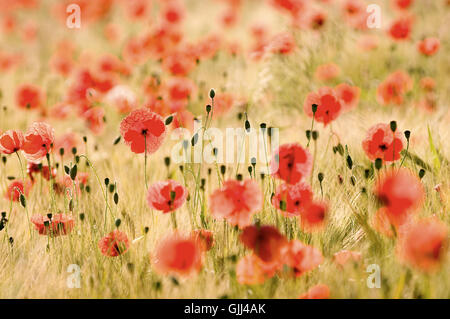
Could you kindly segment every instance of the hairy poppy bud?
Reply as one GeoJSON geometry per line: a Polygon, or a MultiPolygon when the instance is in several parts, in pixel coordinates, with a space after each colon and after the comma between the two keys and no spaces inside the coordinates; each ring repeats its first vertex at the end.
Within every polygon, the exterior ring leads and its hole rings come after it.
{"type": "Polygon", "coordinates": [[[243,179],[243,178],[242,174],[238,174],[237,173],[236,178],[238,181],[242,181],[243,179]]]}
{"type": "Polygon", "coordinates": [[[319,173],[318,174],[318,179],[320,183],[322,182],[324,178],[324,174],[321,172],[319,173]]]}
{"type": "Polygon", "coordinates": [[[77,154],[77,149],[78,148],[74,147],[72,149],[72,154],[75,155],[77,154]]]}
{"type": "Polygon", "coordinates": [[[419,173],[419,177],[421,180],[424,176],[426,172],[424,169],[420,169],[419,173]]]}
{"type": "Polygon", "coordinates": [[[121,136],[118,137],[114,140],[113,145],[117,145],[120,141],[121,140],[121,136]]]}
{"type": "Polygon", "coordinates": [[[164,160],[165,165],[168,167],[170,166],[171,161],[170,157],[165,157],[164,160]]]}
{"type": "Polygon", "coordinates": [[[104,181],[105,185],[108,186],[110,182],[109,178],[105,178],[104,181]]]}
{"type": "Polygon", "coordinates": [[[223,176],[226,172],[226,166],[225,165],[221,165],[220,167],[220,171],[223,176]]]}
{"type": "Polygon", "coordinates": [[[85,218],[85,214],[84,213],[80,213],[79,216],[79,217],[82,222],[85,218]]]}
{"type": "Polygon", "coordinates": [[[380,170],[382,166],[382,160],[381,158],[377,158],[375,161],[375,168],[378,170],[380,170]]]}
{"type": "Polygon", "coordinates": [[[169,116],[165,119],[165,125],[167,126],[171,124],[173,120],[173,116],[171,115],[169,116]]]}
{"type": "Polygon", "coordinates": [[[115,224],[116,227],[118,228],[119,227],[121,223],[121,219],[116,219],[115,224]]]}
{"type": "Polygon", "coordinates": [[[70,170],[70,178],[74,181],[77,175],[77,165],[74,165],[70,170]]]}
{"type": "Polygon", "coordinates": [[[114,196],[113,200],[114,198],[114,203],[117,205],[119,201],[119,196],[117,192],[116,194],[115,192],[114,196]]]}
{"type": "Polygon", "coordinates": [[[318,105],[316,104],[312,104],[312,110],[313,114],[315,114],[318,108],[318,105]]]}
{"type": "Polygon", "coordinates": [[[213,99],[214,99],[215,95],[215,93],[214,89],[211,89],[209,93],[210,98],[213,99]]]}
{"type": "Polygon", "coordinates": [[[405,138],[408,140],[409,140],[411,132],[409,130],[405,130],[407,131],[404,131],[405,138]]]}
{"type": "Polygon", "coordinates": [[[209,114],[211,111],[212,106],[208,104],[207,106],[206,104],[206,112],[209,114]]]}
{"type": "Polygon", "coordinates": [[[245,130],[248,132],[250,132],[250,127],[251,129],[250,123],[247,119],[245,122],[245,130]]]}
{"type": "Polygon", "coordinates": [[[64,148],[60,148],[59,151],[60,156],[63,156],[65,151],[64,148]]]}
{"type": "Polygon", "coordinates": [[[312,131],[312,136],[313,140],[317,140],[319,135],[318,131],[312,131]]]}
{"type": "Polygon", "coordinates": [[[348,154],[346,160],[348,168],[351,170],[353,166],[353,162],[351,156],[349,155],[348,154]]]}
{"type": "Polygon", "coordinates": [[[311,130],[306,130],[305,134],[306,133],[307,140],[309,141],[311,138],[311,130]]]}
{"type": "Polygon", "coordinates": [[[392,132],[395,132],[397,128],[397,122],[395,121],[391,121],[390,123],[390,127],[392,132]]]}

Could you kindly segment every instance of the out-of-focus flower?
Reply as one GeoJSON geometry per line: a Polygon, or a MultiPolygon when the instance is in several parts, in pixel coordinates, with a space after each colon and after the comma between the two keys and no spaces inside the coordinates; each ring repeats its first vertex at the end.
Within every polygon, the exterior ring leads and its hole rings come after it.
{"type": "Polygon", "coordinates": [[[116,257],[125,253],[126,253],[129,248],[130,244],[128,237],[125,233],[116,229],[104,237],[98,242],[98,246],[102,254],[108,257],[116,257]]]}
{"type": "Polygon", "coordinates": [[[15,130],[9,130],[0,135],[0,153],[7,154],[11,154],[18,151],[22,148],[24,141],[24,137],[21,131],[15,130]]]}
{"type": "Polygon", "coordinates": [[[24,139],[24,143],[22,148],[24,155],[27,160],[31,162],[38,163],[50,152],[53,146],[54,140],[54,131],[52,127],[48,124],[43,122],[34,122],[28,129],[25,134],[24,139]]]}
{"type": "Polygon", "coordinates": [[[147,201],[150,207],[157,210],[161,211],[165,213],[171,212],[177,209],[183,205],[187,197],[187,191],[185,187],[178,182],[173,180],[163,181],[157,182],[150,186],[148,192],[147,197],[147,201]]]}
{"type": "Polygon", "coordinates": [[[417,47],[418,51],[424,55],[429,56],[431,56],[435,54],[439,51],[440,46],[440,42],[438,38],[431,37],[433,38],[426,38],[422,40],[417,43],[417,47]]]}
{"type": "Polygon", "coordinates": [[[305,149],[298,144],[283,144],[275,152],[270,163],[272,175],[283,180],[289,184],[295,184],[302,180],[310,175],[312,167],[312,156],[307,149],[305,149]]]}
{"type": "Polygon", "coordinates": [[[306,115],[310,117],[314,117],[315,120],[322,123],[326,126],[340,115],[342,109],[342,105],[341,100],[333,89],[329,87],[321,87],[316,94],[316,92],[312,92],[308,94],[304,102],[303,108],[306,115]],[[317,105],[317,109],[314,115],[313,113],[312,106],[313,104],[317,105]]]}
{"type": "Polygon", "coordinates": [[[330,291],[327,285],[323,284],[319,284],[311,288],[305,293],[299,296],[298,299],[328,299],[330,294],[330,291]]]}
{"type": "Polygon", "coordinates": [[[366,137],[362,142],[362,146],[365,152],[369,159],[373,161],[378,158],[382,159],[385,162],[391,162],[400,159],[403,148],[402,135],[398,130],[394,133],[391,129],[389,124],[380,123],[371,127],[368,131],[366,137]]]}
{"type": "Polygon", "coordinates": [[[299,182],[293,185],[289,184],[281,184],[277,189],[274,196],[272,198],[272,205],[278,209],[284,216],[288,217],[299,216],[301,212],[311,201],[313,196],[312,191],[309,185],[304,182],[299,182]]]}
{"type": "Polygon", "coordinates": [[[50,219],[49,216],[43,216],[39,214],[34,215],[31,217],[31,221],[35,226],[36,229],[40,235],[47,235],[54,236],[66,235],[71,232],[74,227],[75,222],[72,216],[62,213],[53,215],[50,219]]]}

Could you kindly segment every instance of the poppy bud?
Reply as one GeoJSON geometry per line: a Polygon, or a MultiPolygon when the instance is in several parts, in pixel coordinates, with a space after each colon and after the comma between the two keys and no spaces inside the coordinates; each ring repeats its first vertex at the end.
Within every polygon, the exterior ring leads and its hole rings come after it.
{"type": "Polygon", "coordinates": [[[168,166],[169,168],[171,160],[170,157],[166,157],[164,158],[164,162],[167,168],[168,166]]]}
{"type": "Polygon", "coordinates": [[[117,192],[116,194],[115,192],[114,196],[113,200],[114,198],[114,203],[117,205],[119,201],[119,196],[117,192]]]}
{"type": "Polygon", "coordinates": [[[313,140],[317,140],[319,135],[318,131],[314,131],[313,130],[312,135],[313,140]]]}
{"type": "Polygon", "coordinates": [[[206,112],[209,114],[211,111],[212,106],[208,104],[207,106],[206,104],[206,112]]]}
{"type": "Polygon", "coordinates": [[[200,187],[203,191],[205,186],[206,180],[205,178],[204,178],[201,179],[201,185],[200,187]]]}
{"type": "Polygon", "coordinates": [[[79,217],[82,222],[85,218],[85,214],[84,213],[80,213],[79,216],[79,217]]]}
{"type": "Polygon", "coordinates": [[[167,126],[171,124],[173,120],[173,116],[171,115],[169,116],[165,119],[165,125],[167,126]]]}
{"type": "Polygon", "coordinates": [[[91,189],[89,185],[86,185],[85,189],[87,193],[91,193],[90,192],[91,189]]]}
{"type": "Polygon", "coordinates": [[[377,158],[375,161],[375,168],[378,170],[380,170],[382,166],[382,160],[381,158],[377,158]]]}
{"type": "Polygon", "coordinates": [[[353,186],[357,185],[356,184],[356,180],[354,176],[351,176],[350,178],[350,182],[352,185],[353,186]]]}
{"type": "Polygon", "coordinates": [[[181,165],[180,164],[179,169],[182,173],[184,171],[184,167],[185,166],[181,165]]]}
{"type": "Polygon", "coordinates": [[[110,184],[109,187],[109,192],[112,193],[115,191],[115,185],[114,184],[110,184]]]}
{"type": "Polygon", "coordinates": [[[310,130],[306,130],[306,135],[308,142],[311,138],[311,131],[310,130]]]}
{"type": "Polygon", "coordinates": [[[64,148],[60,148],[59,151],[60,156],[63,156],[65,151],[64,148]]]}
{"type": "Polygon", "coordinates": [[[265,130],[266,128],[266,123],[261,123],[260,126],[261,129],[265,130]]]}
{"type": "Polygon", "coordinates": [[[118,228],[119,227],[121,223],[121,219],[116,219],[115,224],[116,227],[118,228]]]}
{"type": "Polygon", "coordinates": [[[145,227],[144,228],[144,232],[146,235],[149,231],[149,227],[147,226],[145,227]]]}
{"type": "Polygon", "coordinates": [[[243,114],[244,113],[240,112],[237,114],[238,120],[242,120],[243,116],[243,114]]]}
{"type": "Polygon", "coordinates": [[[370,170],[369,169],[365,169],[364,171],[364,175],[365,179],[368,179],[370,176],[370,170]]]}
{"type": "Polygon", "coordinates": [[[319,173],[318,174],[318,179],[320,183],[322,182],[324,178],[324,174],[321,172],[319,173]]]}
{"type": "Polygon", "coordinates": [[[212,171],[212,169],[210,168],[208,168],[207,173],[209,175],[211,175],[212,171]]]}
{"type": "Polygon", "coordinates": [[[407,131],[404,131],[405,138],[408,140],[409,140],[411,132],[409,130],[405,130],[407,131]]]}
{"type": "Polygon", "coordinates": [[[251,129],[250,123],[247,119],[245,122],[245,130],[248,132],[250,132],[250,127],[251,129]]]}
{"type": "Polygon", "coordinates": [[[210,98],[213,99],[214,99],[215,95],[215,93],[214,89],[211,89],[209,93],[210,98]]]}
{"type": "Polygon", "coordinates": [[[72,149],[72,154],[75,155],[77,154],[77,149],[78,148],[74,147],[72,149]]]}
{"type": "Polygon", "coordinates": [[[346,161],[347,163],[348,168],[351,170],[353,166],[353,162],[351,157],[349,156],[351,155],[347,155],[346,161]]]}
{"type": "Polygon", "coordinates": [[[261,180],[264,180],[265,176],[265,174],[264,173],[260,173],[261,180]]]}
{"type": "Polygon", "coordinates": [[[21,205],[25,208],[26,206],[26,201],[25,196],[21,193],[19,198],[20,200],[21,205]]]}
{"type": "Polygon", "coordinates": [[[6,164],[7,162],[7,157],[6,156],[2,156],[2,160],[3,164],[6,164]]]}
{"type": "Polygon", "coordinates": [[[52,217],[52,214],[50,213],[48,214],[47,215],[48,219],[50,219],[51,221],[52,217]]]}
{"type": "Polygon", "coordinates": [[[172,282],[175,286],[179,286],[179,282],[175,277],[171,276],[170,278],[172,282]]]}
{"type": "Polygon", "coordinates": [[[80,158],[77,154],[75,157],[75,162],[78,163],[79,163],[80,159],[80,158]]]}
{"type": "Polygon", "coordinates": [[[113,145],[117,145],[120,141],[121,140],[121,136],[118,137],[114,140],[113,145]]]}
{"type": "Polygon", "coordinates": [[[74,181],[77,175],[77,165],[75,165],[71,168],[70,172],[70,176],[73,181],[74,181]]]}
{"type": "Polygon", "coordinates": [[[426,172],[424,169],[420,169],[419,173],[419,177],[421,180],[424,176],[426,172]]]}
{"type": "Polygon", "coordinates": [[[105,178],[104,181],[105,185],[108,186],[110,182],[109,178],[105,178]]]}
{"type": "Polygon", "coordinates": [[[9,180],[13,180],[16,178],[13,176],[7,176],[7,179],[9,180]]]}
{"type": "Polygon", "coordinates": [[[223,176],[226,172],[226,166],[225,165],[221,165],[220,167],[220,171],[223,176]]]}
{"type": "Polygon", "coordinates": [[[83,136],[83,142],[86,143],[87,143],[87,136],[83,136]]]}
{"type": "Polygon", "coordinates": [[[253,170],[252,166],[248,166],[248,171],[250,175],[251,176],[252,176],[252,172],[253,170]]]}
{"type": "Polygon", "coordinates": [[[315,114],[318,108],[318,105],[316,104],[312,104],[312,110],[313,114],[315,114]]]}
{"type": "Polygon", "coordinates": [[[13,237],[9,237],[9,241],[11,245],[13,245],[14,241],[13,237]]]}
{"type": "Polygon", "coordinates": [[[238,181],[242,181],[243,179],[243,178],[242,174],[238,174],[237,173],[236,178],[238,181]]]}
{"type": "Polygon", "coordinates": [[[218,149],[219,148],[215,147],[213,149],[213,154],[216,158],[218,154],[218,149]]]}
{"type": "Polygon", "coordinates": [[[194,134],[194,135],[191,140],[191,145],[194,146],[195,146],[198,141],[198,133],[194,134]]]}
{"type": "Polygon", "coordinates": [[[397,124],[396,121],[391,121],[390,123],[390,127],[392,132],[395,132],[397,128],[397,124]]]}
{"type": "Polygon", "coordinates": [[[70,199],[69,204],[69,211],[71,211],[72,212],[74,207],[73,200],[74,199],[70,199]]]}

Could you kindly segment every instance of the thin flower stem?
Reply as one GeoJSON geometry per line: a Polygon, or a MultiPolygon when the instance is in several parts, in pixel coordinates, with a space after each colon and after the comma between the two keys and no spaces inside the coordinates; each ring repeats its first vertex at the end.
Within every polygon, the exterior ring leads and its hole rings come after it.
{"type": "Polygon", "coordinates": [[[144,174],[145,184],[146,190],[148,189],[147,172],[147,147],[146,138],[146,134],[144,135],[145,149],[145,153],[144,157],[145,155],[144,164],[144,174]]]}
{"type": "MultiPolygon", "coordinates": [[[[19,154],[17,151],[15,152],[17,156],[19,162],[22,179],[23,187],[24,187],[24,191],[25,193],[25,186],[26,188],[25,181],[25,177],[22,162],[19,154]]],[[[27,221],[29,228],[30,237],[32,237],[32,233],[31,229],[30,220],[29,216],[28,209],[27,205],[25,205],[25,209],[27,217],[27,221]]],[[[22,195],[26,196],[24,194],[22,195]]]]}

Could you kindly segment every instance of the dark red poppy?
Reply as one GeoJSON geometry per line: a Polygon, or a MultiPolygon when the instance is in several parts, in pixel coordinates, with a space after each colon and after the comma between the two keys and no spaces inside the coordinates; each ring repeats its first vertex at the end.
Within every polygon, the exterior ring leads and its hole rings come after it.
{"type": "Polygon", "coordinates": [[[392,131],[389,124],[380,123],[373,126],[369,129],[366,137],[362,143],[362,146],[365,152],[369,159],[373,161],[378,158],[379,158],[386,162],[391,162],[400,159],[403,148],[402,135],[398,130],[394,134],[392,131]]]}
{"type": "Polygon", "coordinates": [[[283,180],[289,184],[295,184],[302,180],[310,175],[312,167],[312,157],[308,150],[305,149],[298,144],[285,144],[280,146],[273,156],[270,164],[272,175],[283,180]]]}
{"type": "Polygon", "coordinates": [[[66,235],[71,232],[75,224],[74,220],[72,216],[61,213],[54,215],[49,218],[49,216],[43,216],[38,214],[31,216],[31,222],[34,224],[40,235],[46,235],[55,236],[66,235]]]}
{"type": "Polygon", "coordinates": [[[187,197],[187,191],[185,187],[178,182],[173,180],[163,181],[157,182],[150,186],[148,191],[147,198],[148,205],[153,209],[161,211],[165,213],[171,212],[177,209],[183,205],[187,197]]]}
{"type": "Polygon", "coordinates": [[[250,249],[263,261],[269,263],[279,261],[282,248],[287,244],[286,238],[279,232],[277,228],[267,225],[262,226],[258,226],[252,225],[252,226],[245,227],[240,237],[240,239],[245,246],[250,249]]]}
{"type": "Polygon", "coordinates": [[[54,138],[54,131],[52,127],[48,124],[43,122],[34,122],[28,129],[24,137],[24,143],[22,148],[24,155],[27,160],[31,162],[38,163],[49,153],[53,146],[54,138]]]}
{"type": "Polygon", "coordinates": [[[166,132],[166,128],[161,116],[145,108],[141,108],[133,111],[124,119],[122,121],[120,125],[120,130],[126,144],[131,147],[132,152],[137,153],[144,153],[145,151],[149,154],[153,153],[162,145],[166,132]]]}
{"type": "Polygon", "coordinates": [[[313,104],[317,105],[317,110],[314,115],[314,119],[318,122],[322,123],[326,126],[340,115],[342,107],[341,101],[332,88],[328,87],[321,87],[316,94],[316,92],[312,92],[308,94],[305,100],[303,108],[305,113],[310,117],[313,117],[313,113],[312,106],[313,104]]]}
{"type": "Polygon", "coordinates": [[[277,189],[274,196],[272,198],[272,205],[276,207],[284,216],[288,217],[299,216],[302,210],[311,202],[313,195],[312,191],[310,186],[304,182],[299,182],[293,185],[289,184],[281,184],[277,189]]]}
{"type": "Polygon", "coordinates": [[[22,148],[24,141],[24,137],[21,131],[13,130],[9,130],[0,135],[0,153],[7,154],[11,154],[18,151],[22,148]]]}
{"type": "Polygon", "coordinates": [[[104,237],[98,242],[98,246],[102,254],[108,257],[116,257],[125,253],[128,249],[130,245],[127,235],[123,232],[116,229],[104,237]]]}

